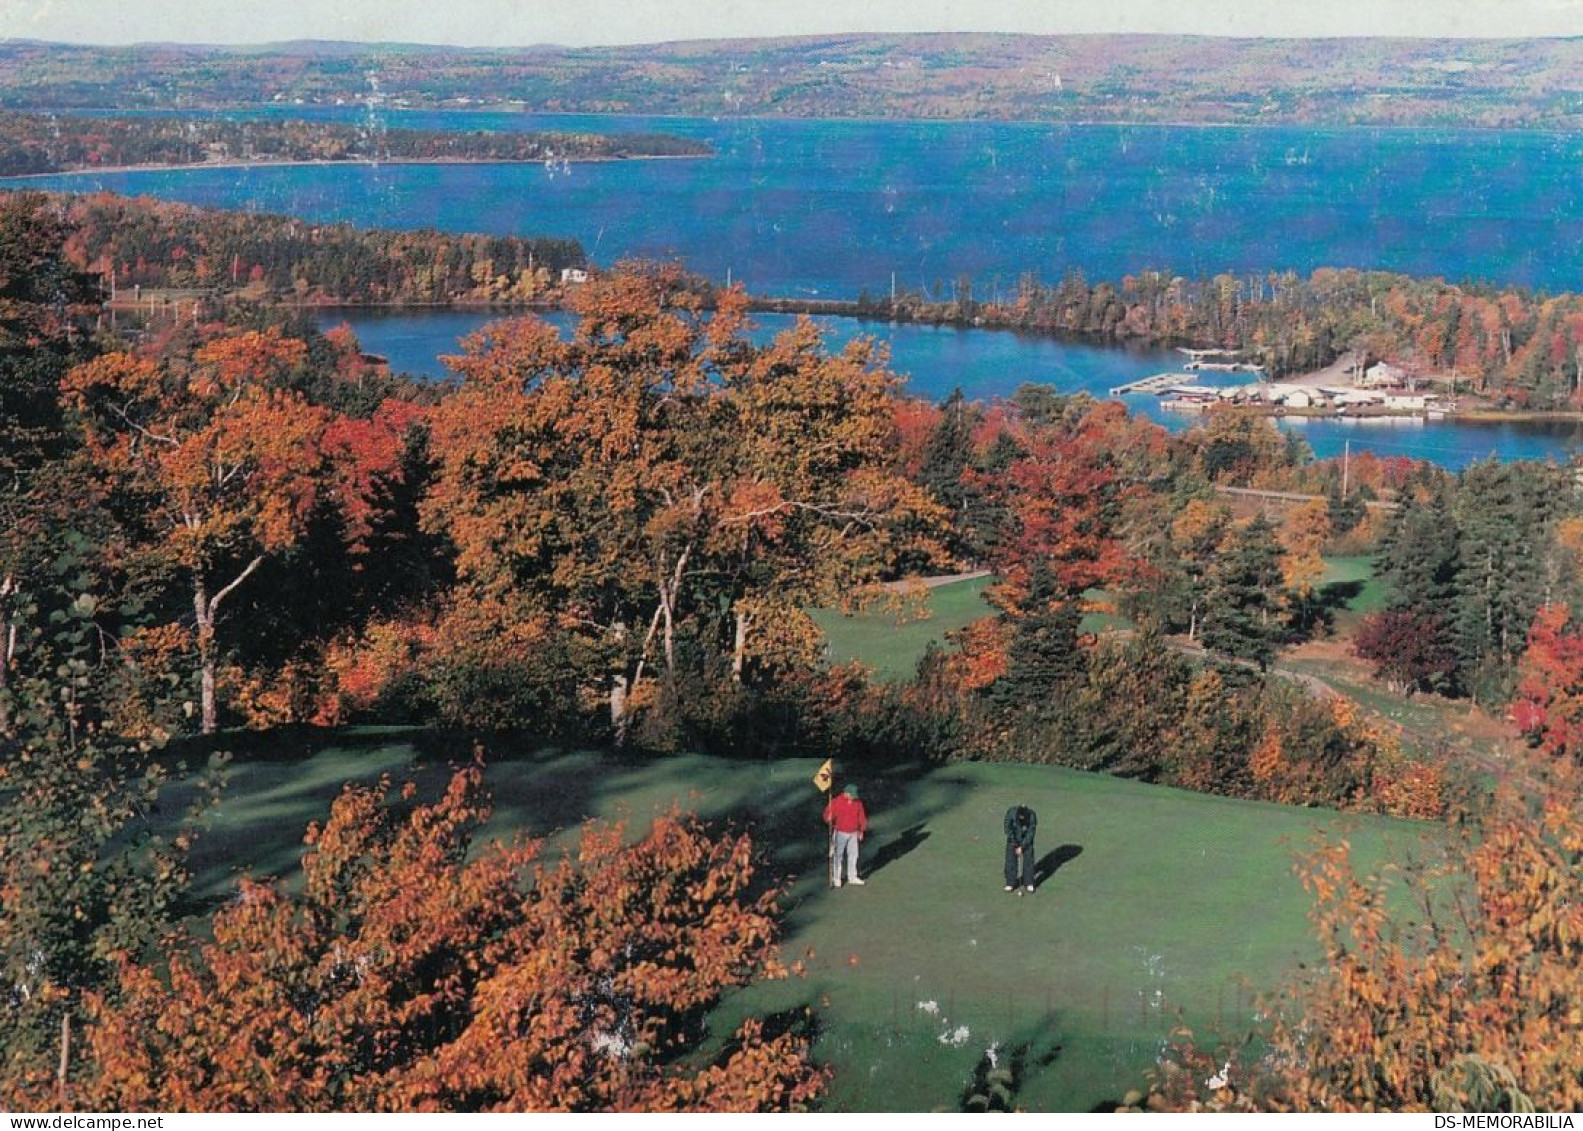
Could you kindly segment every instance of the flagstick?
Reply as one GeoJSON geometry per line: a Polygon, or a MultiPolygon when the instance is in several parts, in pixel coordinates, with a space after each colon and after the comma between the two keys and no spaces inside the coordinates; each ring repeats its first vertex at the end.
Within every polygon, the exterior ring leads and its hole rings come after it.
{"type": "MultiPolygon", "coordinates": [[[[812,779],[821,792],[821,798],[827,799],[831,796],[833,760],[828,757],[812,779]]],[[[827,886],[832,889],[836,886],[834,873],[835,863],[835,830],[833,821],[827,821],[827,886]]]]}

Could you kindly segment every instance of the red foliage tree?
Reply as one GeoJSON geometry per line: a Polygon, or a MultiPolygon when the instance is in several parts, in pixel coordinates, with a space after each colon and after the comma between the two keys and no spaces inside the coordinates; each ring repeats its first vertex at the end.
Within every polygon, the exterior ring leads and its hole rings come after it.
{"type": "Polygon", "coordinates": [[[1539,748],[1554,755],[1583,756],[1583,627],[1572,622],[1568,605],[1542,606],[1529,633],[1528,648],[1519,665],[1517,694],[1512,706],[1512,716],[1525,735],[1539,748]]]}
{"type": "Polygon", "coordinates": [[[1354,649],[1357,655],[1374,663],[1375,678],[1384,680],[1397,693],[1410,694],[1415,691],[1436,691],[1448,686],[1456,670],[1456,659],[1445,624],[1437,614],[1405,609],[1379,611],[1364,618],[1354,638],[1354,649]]]}
{"type": "Polygon", "coordinates": [[[217,619],[222,605],[269,557],[294,545],[303,533],[322,486],[320,442],[331,414],[285,386],[281,376],[304,361],[304,343],[272,332],[232,334],[207,342],[189,356],[175,350],[155,359],[114,352],[73,369],[61,383],[66,401],[79,411],[85,434],[85,458],[97,477],[135,503],[147,528],[142,548],[186,578],[191,596],[201,669],[202,727],[209,734],[217,727],[217,619]]]}

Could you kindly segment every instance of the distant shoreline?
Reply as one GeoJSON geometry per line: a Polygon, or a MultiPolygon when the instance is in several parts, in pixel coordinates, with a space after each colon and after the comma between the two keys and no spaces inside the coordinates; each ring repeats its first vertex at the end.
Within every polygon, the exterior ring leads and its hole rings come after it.
{"type": "MultiPolygon", "coordinates": [[[[1117,117],[918,116],[905,114],[840,114],[711,113],[703,109],[667,111],[548,109],[505,103],[465,106],[426,103],[418,105],[378,107],[380,113],[442,113],[579,118],[685,119],[748,122],[823,122],[856,124],[997,125],[1044,127],[1206,129],[1378,131],[1411,133],[1462,130],[1479,133],[1526,134],[1574,137],[1577,126],[1551,120],[1511,125],[1427,122],[1355,122],[1320,119],[1241,120],[1212,118],[1183,120],[1117,117]]],[[[215,115],[244,111],[273,110],[282,112],[355,110],[363,108],[351,103],[309,103],[285,105],[268,101],[188,107],[156,106],[65,107],[46,105],[8,107],[18,113],[95,117],[120,115],[173,116],[193,113],[215,115]]]]}
{"type": "MultiPolygon", "coordinates": [[[[81,167],[48,172],[7,174],[0,175],[0,183],[58,177],[147,172],[179,172],[205,170],[365,165],[369,166],[520,165],[546,165],[545,159],[477,158],[397,158],[381,159],[357,157],[337,159],[272,160],[238,160],[81,167]]],[[[574,165],[656,160],[693,160],[711,158],[713,154],[633,154],[620,156],[595,155],[554,159],[552,165],[574,165]]]]}

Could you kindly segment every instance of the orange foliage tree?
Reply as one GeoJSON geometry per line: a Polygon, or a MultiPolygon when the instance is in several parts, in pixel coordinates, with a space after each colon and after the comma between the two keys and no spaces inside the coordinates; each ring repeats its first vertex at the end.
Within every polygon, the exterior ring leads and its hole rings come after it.
{"type": "Polygon", "coordinates": [[[1277,536],[1281,547],[1281,568],[1284,582],[1302,617],[1306,619],[1310,605],[1324,572],[1323,550],[1332,532],[1326,503],[1322,500],[1312,500],[1290,510],[1283,521],[1277,536]]]}
{"type": "Polygon", "coordinates": [[[508,592],[605,660],[604,678],[613,728],[623,735],[648,673],[657,668],[674,681],[683,626],[733,655],[732,670],[740,677],[753,627],[772,628],[776,640],[796,633],[767,621],[799,619],[801,604],[849,594],[894,570],[900,544],[923,540],[940,518],[935,503],[894,469],[896,382],[861,344],[830,357],[807,322],[761,350],[744,339],[745,300],[739,291],[722,294],[711,317],[675,268],[633,268],[600,279],[580,290],[574,304],[581,319],[570,341],[536,320],[495,325],[466,343],[467,353],[453,362],[465,384],[434,413],[435,479],[423,506],[427,528],[452,540],[461,581],[483,603],[508,592]]]}
{"type": "Polygon", "coordinates": [[[748,1020],[714,1056],[700,1055],[705,1013],[726,988],[786,973],[777,958],[774,894],[756,895],[752,845],[745,835],[710,836],[695,820],[673,813],[658,818],[643,841],[626,845],[620,827],[586,827],[576,858],[545,864],[537,842],[516,841],[469,854],[474,834],[489,813],[476,765],[455,774],[442,800],[398,816],[389,786],[345,789],[323,827],[310,827],[301,895],[250,881],[214,918],[211,942],[172,941],[157,967],[123,960],[117,991],[92,1001],[88,1056],[75,1087],[75,1102],[89,1108],[247,1111],[778,1110],[804,1106],[822,1091],[825,1073],[810,1062],[807,1037],[748,1020]]]}
{"type": "Polygon", "coordinates": [[[1567,605],[1549,605],[1541,607],[1530,630],[1527,650],[1518,666],[1518,687],[1511,714],[1521,730],[1539,748],[1550,754],[1583,758],[1583,629],[1573,622],[1567,605]]]}
{"type": "Polygon", "coordinates": [[[185,576],[190,591],[200,663],[202,728],[208,734],[217,727],[217,618],[223,604],[270,556],[293,546],[302,534],[320,490],[321,438],[331,415],[284,386],[282,375],[303,362],[306,347],[271,330],[227,335],[203,344],[188,357],[173,351],[158,359],[113,352],[73,369],[62,381],[63,393],[83,421],[85,457],[95,471],[127,500],[145,550],[185,576]]]}
{"type": "Polygon", "coordinates": [[[1021,450],[1002,476],[979,481],[1006,510],[1008,529],[993,562],[1002,579],[996,601],[1004,607],[1019,603],[1035,566],[1047,567],[1062,599],[1073,600],[1091,587],[1117,584],[1132,575],[1141,565],[1119,536],[1124,502],[1137,491],[1149,462],[1163,455],[1163,443],[1154,425],[1132,421],[1121,404],[1091,405],[1076,401],[1063,418],[1013,420],[1011,431],[1021,450]]]}

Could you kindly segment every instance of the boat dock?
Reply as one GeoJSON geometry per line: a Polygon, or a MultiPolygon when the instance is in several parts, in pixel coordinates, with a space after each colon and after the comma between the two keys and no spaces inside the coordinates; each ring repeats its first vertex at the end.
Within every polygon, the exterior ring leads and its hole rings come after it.
{"type": "Polygon", "coordinates": [[[1149,393],[1162,394],[1183,383],[1186,375],[1180,372],[1162,373],[1110,388],[1109,396],[1120,396],[1135,393],[1149,393]]]}

